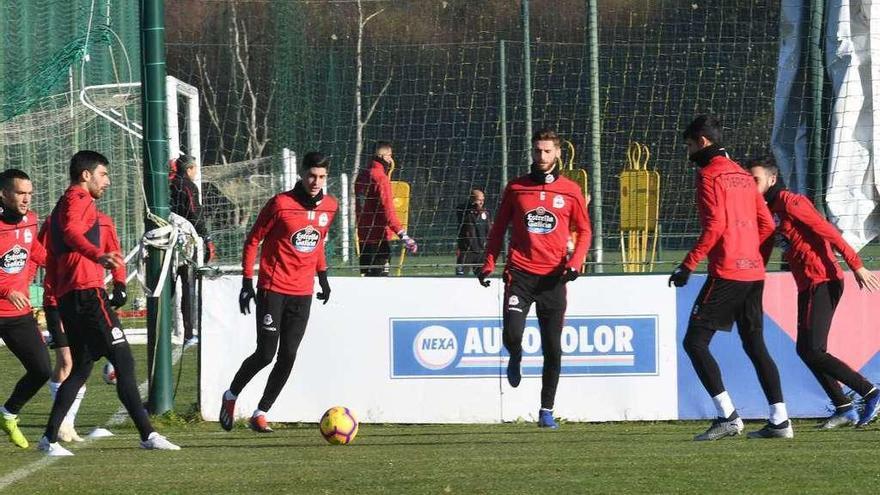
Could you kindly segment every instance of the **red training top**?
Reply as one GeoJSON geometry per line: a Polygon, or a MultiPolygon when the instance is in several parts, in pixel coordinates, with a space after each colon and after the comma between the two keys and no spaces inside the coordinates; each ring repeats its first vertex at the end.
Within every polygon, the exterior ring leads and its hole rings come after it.
{"type": "Polygon", "coordinates": [[[96,288],[104,288],[104,267],[96,261],[105,254],[102,243],[96,203],[88,191],[77,185],[72,185],[65,191],[50,215],[50,233],[47,247],[55,276],[52,294],[58,299],[69,291],[96,288]]]}
{"type": "Polygon", "coordinates": [[[718,155],[711,158],[706,166],[701,168],[698,174],[696,187],[698,210],[702,231],[695,245],[681,264],[693,271],[702,259],[708,256],[708,270],[710,275],[722,279],[740,281],[756,281],[764,279],[765,269],[760,249],[761,243],[771,236],[774,230],[774,223],[762,195],[758,191],[753,177],[738,164],[725,156],[718,155]]]}
{"type": "MultiPolygon", "coordinates": [[[[857,253],[849,246],[835,227],[821,216],[807,197],[787,190],[781,190],[771,207],[771,211],[779,220],[777,231],[782,238],[783,259],[789,263],[799,291],[803,291],[824,282],[843,279],[843,273],[835,255],[834,251],[841,253],[848,266],[854,271],[863,267],[863,263],[857,253]]],[[[768,259],[773,243],[766,242],[765,255],[768,259]]]]}
{"type": "Polygon", "coordinates": [[[287,295],[312,295],[316,272],[328,270],[324,249],[326,237],[338,207],[336,199],[330,196],[324,196],[314,209],[310,209],[302,205],[291,190],[276,195],[268,201],[261,211],[244,244],[242,265],[244,278],[252,278],[254,274],[253,267],[259,244],[263,242],[260,257],[258,287],[287,295]]]}
{"type": "Polygon", "coordinates": [[[511,224],[511,237],[508,256],[508,265],[524,272],[539,275],[561,273],[566,266],[580,271],[590,245],[592,232],[583,193],[576,183],[564,177],[556,178],[552,183],[539,183],[526,175],[510,181],[505,189],[497,215],[489,233],[483,272],[490,272],[494,270],[508,224],[511,224]],[[566,261],[568,240],[572,231],[577,232],[577,239],[573,255],[566,261]]]}
{"type": "Polygon", "coordinates": [[[37,217],[35,213],[29,211],[17,224],[10,224],[0,220],[0,318],[24,316],[32,310],[29,306],[19,310],[6,298],[11,291],[17,291],[29,298],[29,286],[34,277],[37,267],[46,264],[46,250],[37,237],[37,217]]]}
{"type": "Polygon", "coordinates": [[[381,161],[374,159],[368,169],[363,169],[359,172],[355,182],[356,210],[358,241],[363,244],[377,244],[384,240],[394,240],[403,227],[394,210],[391,183],[385,172],[384,166],[381,161]]]}
{"type": "MultiPolygon", "coordinates": [[[[121,247],[113,219],[99,210],[98,217],[102,246],[105,252],[121,252],[121,247]]],[[[54,264],[50,262],[46,264],[44,280],[44,306],[57,306],[57,299],[54,292],[56,274],[54,264]]],[[[50,236],[51,226],[50,228],[51,216],[43,224],[39,232],[39,239],[42,244],[47,245],[51,243],[50,236]]],[[[125,265],[120,265],[112,270],[112,274],[114,283],[126,284],[127,274],[125,265]]]]}

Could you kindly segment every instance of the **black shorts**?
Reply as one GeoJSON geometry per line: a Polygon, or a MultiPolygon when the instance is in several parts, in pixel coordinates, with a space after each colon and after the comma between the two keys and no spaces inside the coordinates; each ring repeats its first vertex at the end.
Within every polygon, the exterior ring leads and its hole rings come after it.
{"type": "Polygon", "coordinates": [[[566,286],[559,275],[541,275],[531,274],[508,266],[504,273],[505,288],[504,293],[504,312],[520,312],[526,317],[533,302],[537,305],[536,311],[539,315],[555,313],[564,313],[567,306],[567,295],[566,286]]]}
{"type": "Polygon", "coordinates": [[[50,336],[50,340],[47,346],[51,349],[56,349],[69,347],[69,342],[67,338],[66,332],[64,330],[63,325],[59,325],[58,328],[54,328],[51,326],[48,328],[50,336]]]}
{"type": "Polygon", "coordinates": [[[722,279],[709,276],[702,288],[694,304],[690,317],[690,325],[703,327],[715,330],[730,331],[734,322],[750,328],[763,328],[763,306],[762,302],[764,281],[738,281],[722,279]]]}
{"type": "Polygon", "coordinates": [[[258,337],[262,336],[275,337],[292,332],[301,336],[304,332],[309,319],[312,300],[312,295],[286,295],[264,289],[258,289],[256,300],[256,325],[258,337]]]}
{"type": "Polygon", "coordinates": [[[127,344],[127,340],[117,315],[110,305],[107,293],[102,287],[93,289],[73,290],[64,295],[59,299],[58,304],[63,326],[69,342],[72,352],[88,352],[93,360],[110,355],[113,346],[127,344]]]}

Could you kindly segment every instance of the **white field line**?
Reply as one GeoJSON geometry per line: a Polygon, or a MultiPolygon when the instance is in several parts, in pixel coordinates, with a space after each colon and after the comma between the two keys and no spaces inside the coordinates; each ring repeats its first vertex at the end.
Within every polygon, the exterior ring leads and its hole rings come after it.
{"type": "MultiPolygon", "coordinates": [[[[0,491],[4,490],[13,484],[24,479],[59,460],[64,457],[53,457],[45,456],[40,459],[18,469],[0,478],[0,491]]],[[[128,414],[124,407],[120,407],[107,422],[104,426],[109,427],[115,426],[120,424],[124,421],[128,414]]],[[[173,350],[172,359],[172,366],[178,362],[182,354],[182,346],[175,346],[173,350]]],[[[84,448],[91,444],[96,438],[86,437],[84,441],[78,444],[77,450],[84,448]]],[[[145,381],[139,385],[139,392],[142,396],[146,393],[149,381],[145,381]]]]}

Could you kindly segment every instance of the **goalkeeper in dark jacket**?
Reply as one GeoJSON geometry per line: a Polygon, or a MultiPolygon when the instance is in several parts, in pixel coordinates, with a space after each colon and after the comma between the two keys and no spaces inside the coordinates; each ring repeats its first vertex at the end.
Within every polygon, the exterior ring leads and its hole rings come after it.
{"type": "MultiPolygon", "coordinates": [[[[851,425],[863,426],[875,419],[880,409],[880,392],[870,381],[827,351],[827,341],[835,310],[843,293],[843,274],[834,252],[839,252],[852,271],[860,287],[873,291],[880,289],[880,280],[864,266],[858,255],[846,242],[838,230],[821,216],[807,197],[787,190],[778,175],[778,170],[772,158],[750,162],[749,168],[772,213],[778,220],[776,240],[783,252],[783,260],[788,262],[798,290],[797,353],[815,376],[835,407],[836,411],[819,426],[822,430],[851,425]],[[859,415],[854,409],[852,400],[841,391],[840,382],[861,396],[865,405],[859,415]]],[[[764,243],[764,257],[768,259],[773,246],[773,241],[764,243]]]]}
{"type": "MultiPolygon", "coordinates": [[[[171,179],[169,190],[171,211],[189,221],[203,241],[205,250],[204,259],[206,263],[214,259],[216,253],[215,246],[205,224],[203,208],[199,196],[199,190],[194,181],[198,172],[197,164],[195,158],[187,155],[181,155],[175,162],[175,173],[171,179]]],[[[184,340],[187,345],[192,345],[198,341],[193,332],[194,322],[194,315],[195,287],[191,286],[190,265],[183,264],[178,268],[177,273],[181,281],[181,313],[184,329],[184,340]]]]}
{"type": "Polygon", "coordinates": [[[561,335],[567,302],[565,284],[577,278],[591,241],[591,228],[583,193],[575,183],[560,175],[557,164],[561,153],[559,136],[552,129],[537,131],[532,138],[532,164],[530,173],[511,181],[505,189],[496,219],[490,231],[484,264],[478,276],[482,285],[489,286],[487,278],[494,270],[507,228],[511,226],[511,238],[504,277],[503,342],[509,354],[507,378],[511,387],[517,387],[521,380],[522,340],[526,319],[532,303],[536,303],[536,311],[540,329],[543,355],[541,403],[538,426],[554,429],[558,427],[553,417],[553,409],[561,365],[561,335]],[[571,232],[577,232],[577,242],[572,255],[568,257],[567,246],[571,232]]]}
{"type": "Polygon", "coordinates": [[[245,242],[243,253],[243,282],[239,300],[241,312],[247,315],[250,311],[250,301],[256,298],[256,319],[257,347],[254,353],[245,359],[222,399],[220,415],[221,426],[228,431],[232,429],[235,416],[235,402],[242,390],[259,371],[270,364],[277,354],[277,360],[270,374],[262,397],[250,420],[250,427],[257,432],[267,433],[272,432],[265,415],[272,406],[289,378],[299,345],[304,335],[309,318],[316,273],[321,289],[316,298],[327,303],[330,293],[324,248],[327,235],[337,209],[337,202],[334,197],[324,195],[322,191],[327,179],[328,158],[316,151],[305,155],[300,173],[302,178],[292,190],[275,195],[262,209],[245,242]],[[254,264],[261,241],[259,281],[256,295],[253,286],[254,264]]]}

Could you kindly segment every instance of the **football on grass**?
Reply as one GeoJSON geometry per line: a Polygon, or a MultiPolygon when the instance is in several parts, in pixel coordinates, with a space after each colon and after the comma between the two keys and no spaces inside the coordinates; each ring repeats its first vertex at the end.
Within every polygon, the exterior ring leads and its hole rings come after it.
{"type": "Polygon", "coordinates": [[[331,444],[336,445],[343,445],[351,443],[357,434],[358,430],[358,422],[355,416],[347,407],[337,406],[327,410],[322,417],[319,425],[320,431],[325,440],[331,444]]]}
{"type": "Polygon", "coordinates": [[[110,384],[116,384],[117,381],[115,369],[111,363],[107,362],[104,366],[102,370],[102,376],[105,383],[110,384]]]}

